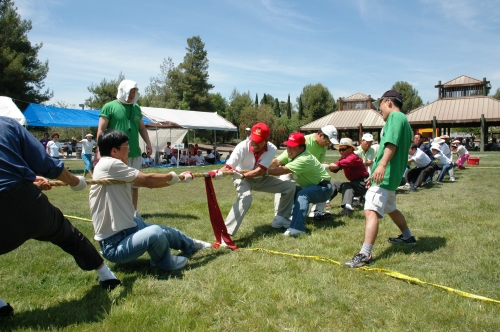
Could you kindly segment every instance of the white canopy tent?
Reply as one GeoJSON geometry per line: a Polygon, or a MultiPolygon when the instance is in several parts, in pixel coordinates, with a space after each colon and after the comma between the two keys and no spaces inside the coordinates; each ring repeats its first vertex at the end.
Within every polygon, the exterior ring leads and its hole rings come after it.
{"type": "MultiPolygon", "coordinates": [[[[216,113],[170,109],[147,107],[140,107],[144,116],[151,120],[154,124],[148,125],[148,133],[153,147],[155,159],[158,158],[156,151],[161,153],[167,142],[171,142],[173,147],[174,144],[181,144],[189,129],[201,129],[214,130],[214,142],[216,137],[215,130],[233,131],[237,131],[237,127],[216,113]],[[165,123],[169,123],[169,125],[161,125],[165,123]]],[[[145,142],[139,136],[141,146],[145,146],[145,142]]]]}
{"type": "Polygon", "coordinates": [[[0,114],[1,116],[5,116],[17,120],[21,125],[26,126],[26,119],[22,113],[12,100],[11,98],[7,97],[0,96],[0,114]]]}

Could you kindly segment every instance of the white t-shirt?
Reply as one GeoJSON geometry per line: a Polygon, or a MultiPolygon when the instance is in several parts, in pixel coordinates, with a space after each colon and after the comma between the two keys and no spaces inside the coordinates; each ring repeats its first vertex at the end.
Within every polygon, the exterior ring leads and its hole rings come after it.
{"type": "Polygon", "coordinates": [[[81,140],[82,148],[82,153],[85,154],[92,154],[92,149],[96,143],[93,139],[90,141],[86,140],[88,139],[83,139],[81,140]]]}
{"type": "Polygon", "coordinates": [[[55,142],[51,140],[47,144],[48,151],[50,156],[53,157],[60,157],[59,150],[61,147],[61,146],[60,142],[55,142]]]}
{"type": "Polygon", "coordinates": [[[444,155],[451,160],[452,158],[452,154],[450,148],[446,143],[442,143],[440,146],[440,149],[443,154],[444,155]]]}
{"type": "Polygon", "coordinates": [[[456,150],[457,153],[459,157],[464,156],[462,155],[468,154],[468,150],[463,145],[459,145],[456,150]]]}
{"type": "Polygon", "coordinates": [[[171,165],[176,165],[177,163],[177,157],[176,159],[175,155],[173,155],[170,160],[171,165]]]}
{"type": "Polygon", "coordinates": [[[453,162],[441,152],[437,152],[439,153],[434,154],[435,160],[438,166],[441,167],[442,167],[447,164],[451,164],[453,162]]]}
{"type": "Polygon", "coordinates": [[[250,140],[246,140],[239,143],[235,148],[226,162],[226,165],[234,169],[239,170],[251,170],[255,169],[259,166],[265,170],[269,167],[276,154],[277,149],[275,145],[269,142],[264,146],[264,151],[256,156],[258,156],[258,160],[256,160],[254,153],[250,151],[250,140]]]}
{"type": "Polygon", "coordinates": [[[164,150],[165,155],[166,155],[170,156],[171,154],[171,148],[165,147],[164,150]]]}
{"type": "Polygon", "coordinates": [[[94,169],[93,180],[118,180],[128,182],[124,184],[100,185],[91,185],[89,197],[90,210],[95,233],[94,239],[99,241],[109,237],[125,229],[137,226],[133,219],[135,211],[132,201],[132,182],[139,174],[138,170],[127,165],[118,159],[106,156],[101,158],[94,169]]]}
{"type": "Polygon", "coordinates": [[[416,166],[420,168],[425,167],[431,162],[430,158],[427,155],[427,154],[418,148],[417,147],[415,154],[412,155],[411,158],[415,162],[416,166]]]}
{"type": "Polygon", "coordinates": [[[196,165],[201,165],[205,164],[205,160],[204,156],[200,155],[198,155],[198,154],[194,156],[195,162],[196,160],[196,165]]]}
{"type": "Polygon", "coordinates": [[[181,162],[185,164],[188,162],[189,158],[188,157],[186,153],[186,155],[182,154],[181,156],[180,154],[180,162],[181,162]]]}

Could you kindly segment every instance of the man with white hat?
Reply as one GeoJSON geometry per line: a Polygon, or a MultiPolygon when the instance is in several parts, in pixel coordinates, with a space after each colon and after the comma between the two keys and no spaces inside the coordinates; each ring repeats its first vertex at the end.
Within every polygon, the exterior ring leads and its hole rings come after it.
{"type": "MultiPolygon", "coordinates": [[[[437,144],[440,146],[440,150],[444,156],[446,156],[452,163],[453,157],[452,159],[452,154],[450,148],[446,142],[446,138],[450,138],[446,135],[440,137],[438,137],[434,139],[432,144],[437,144]]],[[[455,181],[454,174],[454,170],[452,167],[449,171],[450,179],[451,181],[455,181]]]]}
{"type": "Polygon", "coordinates": [[[91,133],[87,133],[85,137],[85,138],[80,141],[79,141],[74,137],[72,137],[72,140],[82,144],[82,159],[84,163],[84,172],[83,176],[85,177],[88,172],[92,178],[93,174],[92,173],[93,166],[92,168],[92,149],[97,145],[95,141],[93,139],[93,134],[91,133]]]}
{"type": "Polygon", "coordinates": [[[247,127],[246,129],[245,127],[246,139],[250,139],[249,138],[251,134],[251,128],[247,127]]]}
{"type": "Polygon", "coordinates": [[[351,215],[354,210],[352,206],[354,196],[364,196],[367,190],[366,185],[366,181],[369,175],[363,160],[353,152],[359,149],[353,145],[351,138],[342,138],[339,144],[334,146],[340,152],[341,158],[336,162],[329,165],[329,170],[335,173],[342,169],[349,182],[333,181],[333,193],[331,199],[333,199],[338,193],[342,193],[342,200],[341,207],[344,209],[337,216],[351,215]]]}
{"type": "Polygon", "coordinates": [[[434,143],[431,144],[431,150],[434,156],[434,159],[437,165],[441,171],[436,181],[436,183],[441,183],[442,180],[446,174],[446,173],[450,173],[450,178],[451,182],[456,180],[451,176],[450,170],[452,173],[454,165],[452,161],[442,153],[440,148],[440,144],[434,142],[434,143]]]}
{"type": "MultiPolygon", "coordinates": [[[[338,144],[336,127],[332,125],[326,125],[317,132],[313,134],[307,135],[305,137],[306,150],[316,158],[321,163],[323,163],[325,159],[328,146],[334,144],[338,144]]],[[[331,217],[329,213],[324,211],[327,201],[312,205],[309,217],[319,220],[331,217]]],[[[279,178],[292,180],[291,174],[285,174],[279,178]]],[[[275,210],[277,209],[277,205],[279,201],[279,195],[275,195],[275,210]]],[[[283,152],[283,157],[287,152],[283,152]]]]}
{"type": "MultiPolygon", "coordinates": [[[[128,157],[128,165],[138,170],[142,169],[142,152],[139,143],[139,133],[146,143],[146,152],[149,157],[152,152],[152,147],[147,129],[144,124],[142,118],[142,112],[137,102],[140,96],[138,87],[136,81],[124,80],[119,83],[116,100],[106,103],[101,110],[99,117],[99,121],[97,133],[97,137],[107,129],[116,129],[125,132],[129,138],[129,143],[130,149],[128,157]]],[[[138,187],[133,185],[132,189],[133,205],[137,211],[138,197],[138,187]]]]}
{"type": "Polygon", "coordinates": [[[360,157],[363,161],[363,162],[366,167],[367,171],[371,174],[371,165],[372,165],[375,158],[375,150],[372,146],[374,140],[373,135],[369,133],[365,133],[362,137],[362,142],[361,140],[360,148],[354,151],[354,153],[360,157]]]}

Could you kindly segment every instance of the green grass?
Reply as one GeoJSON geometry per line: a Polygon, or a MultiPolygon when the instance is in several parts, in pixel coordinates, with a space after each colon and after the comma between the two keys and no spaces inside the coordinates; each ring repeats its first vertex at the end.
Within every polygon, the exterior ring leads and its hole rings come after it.
{"type": "MultiPolygon", "coordinates": [[[[265,252],[244,250],[248,248],[262,248],[287,253],[325,257],[342,263],[350,259],[359,249],[363,239],[364,221],[362,209],[358,208],[353,216],[308,223],[307,234],[298,238],[284,238],[279,231],[269,227],[273,216],[273,195],[255,192],[252,205],[234,241],[243,249],[238,252],[225,249],[209,250],[192,255],[186,269],[170,274],[150,268],[147,254],[133,263],[124,265],[108,264],[122,281],[123,286],[109,293],[103,292],[97,284],[95,273],[81,271],[70,256],[51,244],[31,240],[13,252],[0,256],[0,297],[12,304],[16,312],[15,319],[0,321],[0,330],[141,331],[349,331],[366,330],[399,331],[498,331],[500,327],[500,306],[460,296],[434,287],[414,284],[392,278],[376,272],[349,269],[325,262],[269,254],[265,252]]],[[[481,168],[468,167],[465,171],[456,171],[457,181],[419,189],[417,193],[401,192],[398,196],[398,207],[404,214],[419,243],[413,248],[389,245],[386,238],[400,234],[388,217],[381,219],[378,239],[374,247],[375,267],[393,270],[425,281],[500,300],[500,255],[498,218],[500,191],[500,152],[479,153],[481,168]]],[[[196,238],[210,241],[214,239],[208,215],[203,180],[197,179],[191,183],[160,189],[140,189],[139,210],[146,221],[173,226],[196,238]]],[[[68,215],[89,218],[88,191],[74,192],[63,186],[46,192],[51,202],[68,215]]],[[[222,214],[226,215],[235,198],[235,191],[230,180],[226,178],[213,182],[222,214]]],[[[94,236],[91,223],[71,220],[89,239],[94,236]]],[[[68,164],[75,173],[82,172],[83,162],[69,159],[68,164]]],[[[340,196],[332,202],[332,213],[339,212],[340,196]]],[[[191,169],[197,173],[216,167],[200,167],[191,169]]],[[[330,151],[329,161],[337,160],[339,156],[330,151]]],[[[344,179],[343,174],[334,174],[331,180],[344,179]]],[[[155,172],[167,170],[149,169],[155,172]]]]}

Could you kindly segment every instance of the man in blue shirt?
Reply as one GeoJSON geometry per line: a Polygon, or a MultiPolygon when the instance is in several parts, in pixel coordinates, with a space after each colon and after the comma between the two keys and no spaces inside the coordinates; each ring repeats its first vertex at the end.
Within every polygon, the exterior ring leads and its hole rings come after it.
{"type": "MultiPolygon", "coordinates": [[[[51,242],[72,255],[80,268],[84,270],[96,270],[100,284],[107,290],[115,288],[120,282],[104,263],[103,259],[89,240],[65,218],[61,211],[50,203],[47,197],[40,191],[52,189],[50,183],[44,178],[37,175],[60,180],[70,185],[73,190],[83,190],[86,186],[85,178],[74,176],[65,168],[62,161],[51,158],[46,152],[38,140],[16,121],[10,118],[0,116],[0,183],[0,210],[2,211],[0,221],[0,256],[16,249],[29,239],[51,242]]],[[[13,310],[11,306],[0,298],[0,317],[13,316],[13,310]]]]}

